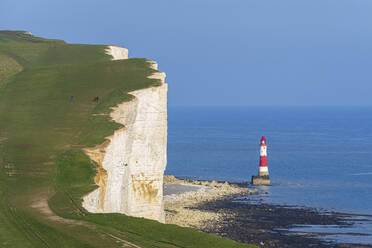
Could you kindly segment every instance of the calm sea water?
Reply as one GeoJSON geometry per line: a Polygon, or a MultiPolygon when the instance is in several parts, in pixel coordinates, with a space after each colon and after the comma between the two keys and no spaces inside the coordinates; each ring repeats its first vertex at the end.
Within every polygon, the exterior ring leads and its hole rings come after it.
{"type": "MultiPolygon", "coordinates": [[[[362,107],[304,107],[300,108],[254,107],[174,107],[169,109],[169,133],[167,174],[198,179],[237,181],[250,181],[251,176],[257,174],[259,158],[259,141],[262,135],[267,138],[268,146],[268,160],[271,179],[273,186],[261,189],[268,193],[260,196],[261,200],[271,203],[313,207],[350,213],[367,214],[372,214],[372,108],[362,107]]],[[[372,230],[370,226],[364,231],[372,234],[372,230]]],[[[371,237],[367,242],[372,242],[371,237]]]]}

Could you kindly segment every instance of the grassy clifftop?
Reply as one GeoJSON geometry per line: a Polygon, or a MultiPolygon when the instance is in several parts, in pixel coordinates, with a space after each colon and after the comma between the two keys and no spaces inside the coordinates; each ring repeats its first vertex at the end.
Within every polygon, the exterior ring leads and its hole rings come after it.
{"type": "Polygon", "coordinates": [[[110,107],[131,98],[129,91],[159,85],[159,81],[146,78],[156,70],[151,69],[146,59],[134,59],[111,61],[111,57],[105,54],[105,46],[68,44],[64,41],[44,39],[19,31],[0,31],[0,230],[0,247],[166,247],[250,247],[232,241],[205,234],[195,230],[117,214],[89,214],[81,206],[81,196],[95,188],[94,182],[95,166],[85,154],[81,152],[81,148],[101,144],[105,137],[110,135],[120,126],[110,121],[107,115],[101,115],[109,112],[110,107]],[[98,104],[92,101],[94,96],[99,96],[100,100],[98,104]]]}

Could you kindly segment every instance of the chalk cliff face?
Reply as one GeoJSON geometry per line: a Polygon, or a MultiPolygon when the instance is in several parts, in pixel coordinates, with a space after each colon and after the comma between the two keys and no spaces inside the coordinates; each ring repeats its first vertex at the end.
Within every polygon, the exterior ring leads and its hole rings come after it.
{"type": "Polygon", "coordinates": [[[112,60],[128,59],[128,49],[116,46],[108,46],[105,50],[107,54],[112,56],[112,60]]]}
{"type": "MultiPolygon", "coordinates": [[[[83,207],[93,213],[102,213],[117,212],[132,216],[148,218],[164,222],[163,199],[163,174],[166,166],[167,130],[167,85],[164,81],[166,73],[158,72],[149,77],[161,80],[162,84],[158,87],[154,87],[130,92],[135,98],[129,102],[123,102],[113,109],[110,115],[114,121],[121,123],[124,127],[118,130],[103,144],[94,148],[85,149],[85,151],[99,166],[95,182],[100,187],[90,193],[83,198],[83,207]]],[[[117,51],[105,50],[116,59],[125,59],[125,51],[114,47],[117,51]]],[[[157,63],[149,61],[151,67],[157,70],[157,63]]]]}

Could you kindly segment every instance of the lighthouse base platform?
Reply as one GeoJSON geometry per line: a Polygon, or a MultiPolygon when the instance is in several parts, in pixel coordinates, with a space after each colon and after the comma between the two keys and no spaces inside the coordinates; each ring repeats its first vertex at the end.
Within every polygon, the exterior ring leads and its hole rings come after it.
{"type": "Polygon", "coordinates": [[[270,185],[271,183],[270,184],[270,179],[268,175],[264,175],[266,176],[252,176],[252,181],[250,182],[254,185],[270,185]]]}

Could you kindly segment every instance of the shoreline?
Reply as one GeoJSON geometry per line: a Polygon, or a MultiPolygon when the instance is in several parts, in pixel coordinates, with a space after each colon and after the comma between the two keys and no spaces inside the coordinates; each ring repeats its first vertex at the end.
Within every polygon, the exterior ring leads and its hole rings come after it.
{"type": "Polygon", "coordinates": [[[248,195],[253,194],[258,194],[258,190],[254,190],[237,186],[227,182],[223,183],[214,181],[208,181],[186,180],[178,179],[173,176],[164,176],[164,196],[163,196],[165,215],[165,224],[174,224],[185,227],[192,227],[200,230],[207,227],[210,223],[222,220],[222,215],[217,211],[201,211],[193,207],[201,203],[210,202],[222,199],[228,196],[248,195]],[[171,186],[176,186],[176,193],[171,192],[167,194],[167,189],[171,186]]]}
{"type": "Polygon", "coordinates": [[[286,248],[303,247],[367,248],[372,246],[372,244],[350,244],[329,241],[322,239],[332,235],[371,236],[367,234],[355,232],[346,233],[342,232],[320,232],[315,230],[311,231],[296,231],[296,228],[315,226],[324,227],[345,227],[352,228],[355,221],[372,221],[372,216],[367,215],[320,211],[314,208],[298,206],[288,206],[273,204],[262,203],[249,199],[249,195],[259,194],[258,190],[248,188],[248,183],[225,183],[213,181],[182,180],[171,176],[165,176],[165,193],[168,185],[181,185],[181,189],[190,186],[197,187],[182,193],[164,195],[164,203],[166,214],[166,223],[195,228],[205,232],[228,238],[238,242],[254,244],[260,247],[282,247],[286,248]],[[243,200],[236,200],[240,196],[245,196],[243,200]]]}

